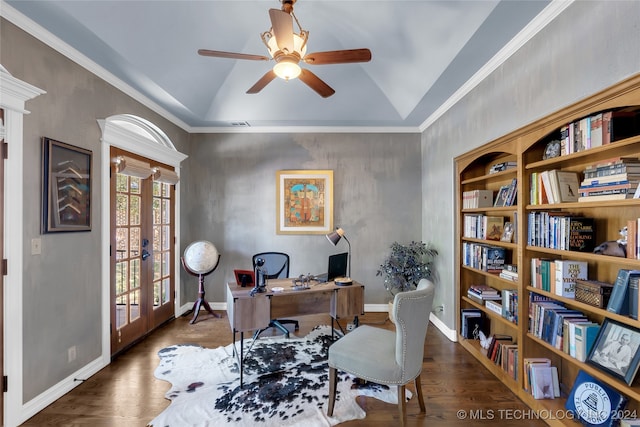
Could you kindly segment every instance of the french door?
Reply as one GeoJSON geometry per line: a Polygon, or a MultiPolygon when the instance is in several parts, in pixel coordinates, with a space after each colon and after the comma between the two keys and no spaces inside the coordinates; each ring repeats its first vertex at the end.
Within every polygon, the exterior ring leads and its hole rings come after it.
{"type": "Polygon", "coordinates": [[[175,189],[173,185],[154,180],[151,172],[155,162],[116,148],[111,148],[111,158],[127,158],[131,163],[149,165],[149,176],[137,169],[132,172],[124,170],[118,173],[118,168],[113,164],[111,172],[111,310],[111,355],[116,355],[174,316],[175,267],[174,248],[175,189]]]}

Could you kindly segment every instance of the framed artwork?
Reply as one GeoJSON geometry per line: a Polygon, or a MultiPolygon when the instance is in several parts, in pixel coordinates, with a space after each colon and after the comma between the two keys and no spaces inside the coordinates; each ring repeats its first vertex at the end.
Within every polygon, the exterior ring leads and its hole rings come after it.
{"type": "Polygon", "coordinates": [[[333,170],[286,170],[276,172],[276,219],[277,223],[276,234],[326,234],[333,231],[333,170]]]}
{"type": "Polygon", "coordinates": [[[45,137],[41,141],[43,146],[42,169],[42,187],[43,193],[42,208],[42,233],[85,231],[91,231],[91,173],[92,151],[77,147],[45,137]]]}
{"type": "Polygon", "coordinates": [[[500,240],[503,242],[512,242],[512,239],[514,231],[514,224],[511,222],[506,222],[504,223],[503,232],[500,240]]]}
{"type": "Polygon", "coordinates": [[[605,318],[588,357],[586,362],[624,381],[629,385],[632,383],[640,365],[640,353],[638,349],[640,345],[640,329],[635,328],[617,321],[605,318]]]}

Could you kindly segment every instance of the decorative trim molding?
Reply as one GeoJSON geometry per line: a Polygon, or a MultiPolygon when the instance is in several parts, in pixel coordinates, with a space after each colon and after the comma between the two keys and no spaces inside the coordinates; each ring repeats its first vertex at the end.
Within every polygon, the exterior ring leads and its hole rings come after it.
{"type": "Polygon", "coordinates": [[[20,425],[25,419],[23,401],[23,327],[24,305],[23,299],[24,255],[23,217],[24,195],[24,140],[24,115],[29,113],[25,108],[25,102],[47,92],[36,87],[21,81],[10,75],[5,68],[0,65],[0,105],[5,111],[5,140],[9,146],[10,154],[6,162],[5,177],[5,206],[18,206],[18,209],[5,209],[5,254],[10,265],[4,280],[4,317],[11,320],[11,328],[5,328],[4,348],[12,351],[5,351],[4,372],[11,380],[11,385],[5,395],[4,406],[4,426],[20,425]]]}
{"type": "Polygon", "coordinates": [[[491,59],[449,98],[419,126],[419,132],[423,132],[443,115],[506,61],[525,44],[559,15],[575,1],[573,0],[552,0],[550,4],[541,12],[491,59]]]}

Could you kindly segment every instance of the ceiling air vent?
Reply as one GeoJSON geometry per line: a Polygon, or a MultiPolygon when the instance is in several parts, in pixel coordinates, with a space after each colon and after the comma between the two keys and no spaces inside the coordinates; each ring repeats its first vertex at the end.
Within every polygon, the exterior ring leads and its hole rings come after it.
{"type": "Polygon", "coordinates": [[[230,122],[230,125],[233,127],[250,127],[250,125],[248,122],[244,121],[233,121],[235,122],[230,122]]]}

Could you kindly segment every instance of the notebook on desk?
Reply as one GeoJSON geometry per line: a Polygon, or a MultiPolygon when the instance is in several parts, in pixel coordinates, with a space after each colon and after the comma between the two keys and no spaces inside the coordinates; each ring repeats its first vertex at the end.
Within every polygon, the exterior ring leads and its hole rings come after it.
{"type": "Polygon", "coordinates": [[[319,282],[328,282],[333,280],[338,277],[343,277],[347,275],[348,252],[343,253],[330,255],[328,259],[328,264],[327,273],[315,276],[319,282]]]}

